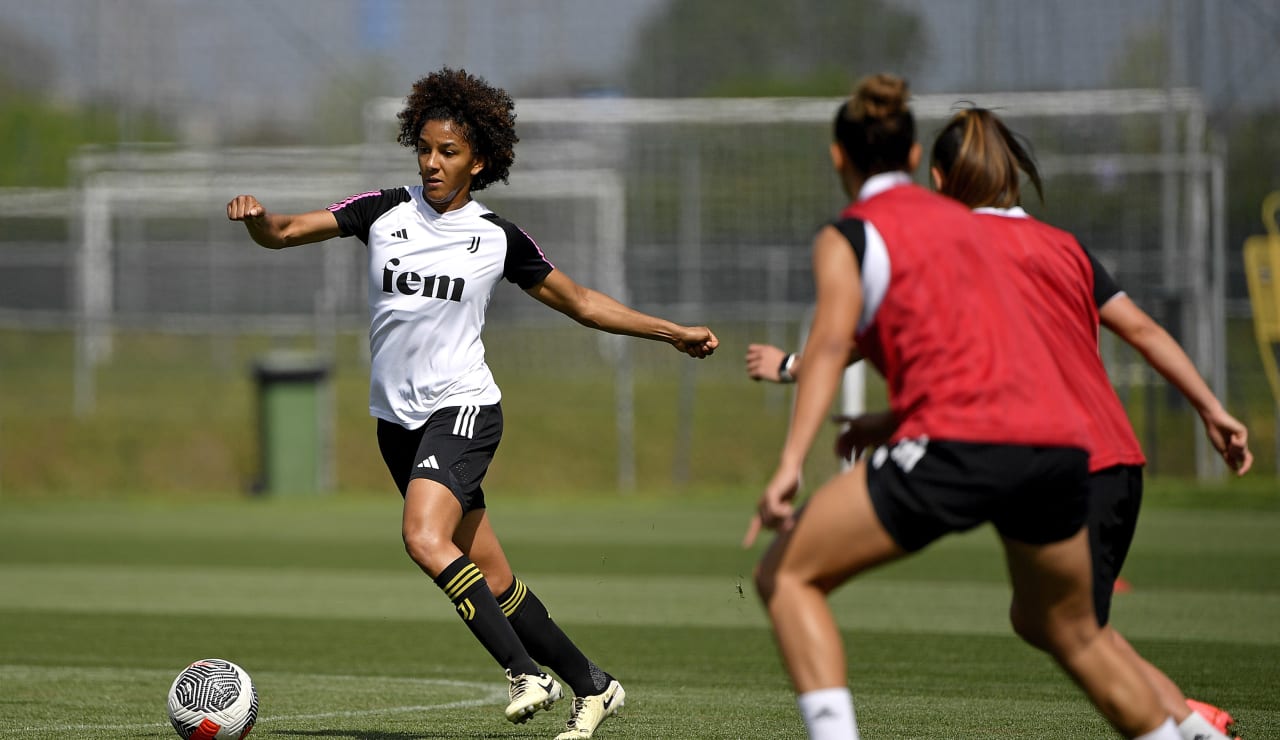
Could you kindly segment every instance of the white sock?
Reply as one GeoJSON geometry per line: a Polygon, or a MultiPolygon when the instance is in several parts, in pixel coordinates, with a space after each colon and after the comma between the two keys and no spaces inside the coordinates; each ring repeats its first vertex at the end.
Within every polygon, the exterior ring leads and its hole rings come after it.
{"type": "Polygon", "coordinates": [[[1179,731],[1172,717],[1168,717],[1162,724],[1150,732],[1141,735],[1132,740],[1182,740],[1182,736],[1179,731]]]}
{"type": "Polygon", "coordinates": [[[797,697],[797,702],[808,732],[810,740],[859,740],[851,694],[847,688],[831,688],[807,692],[797,697]]]}
{"type": "Polygon", "coordinates": [[[1178,730],[1184,740],[1231,740],[1219,731],[1197,712],[1192,711],[1189,716],[1178,725],[1178,730]]]}

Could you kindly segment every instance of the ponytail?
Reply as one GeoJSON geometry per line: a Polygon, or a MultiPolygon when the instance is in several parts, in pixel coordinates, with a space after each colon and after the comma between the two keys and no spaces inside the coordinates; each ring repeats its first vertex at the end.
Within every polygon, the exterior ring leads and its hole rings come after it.
{"type": "Polygon", "coordinates": [[[941,171],[943,178],[941,193],[957,200],[971,208],[984,207],[1008,208],[1021,204],[1021,173],[1025,173],[1043,203],[1042,182],[1033,157],[1017,136],[991,111],[975,107],[957,112],[937,136],[931,155],[931,166],[941,171]]]}

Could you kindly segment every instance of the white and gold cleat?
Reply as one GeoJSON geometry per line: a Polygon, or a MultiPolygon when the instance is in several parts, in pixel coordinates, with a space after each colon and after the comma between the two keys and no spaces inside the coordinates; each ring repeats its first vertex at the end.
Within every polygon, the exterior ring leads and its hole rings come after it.
{"type": "Polygon", "coordinates": [[[614,715],[624,704],[626,695],[622,686],[615,680],[611,680],[608,687],[601,694],[574,698],[572,712],[566,726],[566,730],[557,736],[555,740],[581,740],[592,738],[595,731],[607,718],[614,715]]]}
{"type": "Polygon", "coordinates": [[[538,711],[547,709],[563,696],[562,688],[556,680],[546,674],[527,674],[513,675],[508,671],[510,703],[505,710],[506,719],[514,723],[522,723],[528,720],[538,711]]]}

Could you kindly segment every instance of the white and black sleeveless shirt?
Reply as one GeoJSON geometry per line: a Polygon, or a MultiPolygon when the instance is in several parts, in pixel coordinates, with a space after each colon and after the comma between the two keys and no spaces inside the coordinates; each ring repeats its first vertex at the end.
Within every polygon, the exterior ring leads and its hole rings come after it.
{"type": "Polygon", "coordinates": [[[421,185],[360,193],[330,206],[343,237],[355,235],[368,245],[368,299],[371,318],[370,337],[371,359],[370,414],[410,429],[419,428],[438,407],[496,404],[502,396],[487,365],[481,337],[487,310],[495,285],[504,278],[525,290],[539,284],[554,268],[534,241],[517,226],[497,216],[477,200],[441,215],[423,200],[421,185]]]}

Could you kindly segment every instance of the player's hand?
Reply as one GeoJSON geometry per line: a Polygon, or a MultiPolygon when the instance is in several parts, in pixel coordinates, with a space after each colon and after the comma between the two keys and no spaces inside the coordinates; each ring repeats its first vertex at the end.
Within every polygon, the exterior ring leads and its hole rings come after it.
{"type": "Polygon", "coordinates": [[[1238,476],[1242,476],[1251,468],[1253,456],[1248,447],[1247,428],[1223,409],[1219,408],[1203,416],[1206,433],[1211,443],[1223,458],[1228,467],[1238,476]]]}
{"type": "Polygon", "coordinates": [[[832,415],[832,422],[842,425],[834,444],[835,454],[841,459],[848,462],[853,462],[857,460],[865,448],[875,443],[870,434],[866,422],[866,415],[853,416],[841,415],[832,415]]]}
{"type": "Polygon", "coordinates": [[[719,342],[717,337],[706,327],[681,327],[681,330],[672,343],[678,350],[694,358],[704,358],[712,354],[718,346],[719,342]]]}
{"type": "Polygon", "coordinates": [[[835,442],[835,452],[840,458],[853,463],[867,447],[884,444],[896,429],[897,423],[891,412],[874,412],[853,416],[837,414],[831,417],[832,421],[843,426],[835,442]]]}
{"type": "Polygon", "coordinates": [[[267,212],[260,202],[253,195],[238,195],[227,204],[227,216],[230,221],[247,221],[261,219],[267,212]]]}
{"type": "Polygon", "coordinates": [[[776,471],[759,500],[756,514],[752,517],[742,543],[743,548],[748,548],[753,545],[762,529],[767,529],[784,532],[793,527],[795,514],[794,500],[799,490],[801,479],[801,469],[783,465],[776,471]]]}
{"type": "Polygon", "coordinates": [[[775,346],[766,344],[749,344],[746,355],[746,370],[750,378],[754,380],[767,380],[773,382],[780,382],[779,371],[782,362],[787,353],[775,346]]]}

